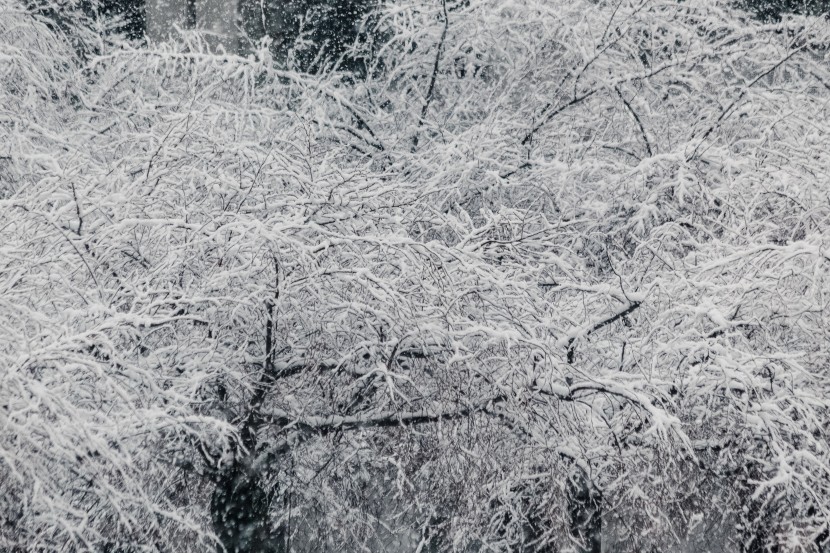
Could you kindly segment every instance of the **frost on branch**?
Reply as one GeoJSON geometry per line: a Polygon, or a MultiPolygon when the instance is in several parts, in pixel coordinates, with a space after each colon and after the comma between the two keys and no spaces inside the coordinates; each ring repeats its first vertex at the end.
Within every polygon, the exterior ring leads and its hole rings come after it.
{"type": "Polygon", "coordinates": [[[0,549],[47,551],[526,551],[819,551],[829,534],[830,454],[827,438],[828,152],[828,110],[827,21],[793,17],[775,25],[756,23],[716,2],[642,3],[392,2],[370,18],[384,42],[366,53],[365,79],[331,70],[312,74],[276,69],[266,45],[247,58],[212,54],[198,33],[144,50],[104,41],[93,17],[62,25],[33,5],[2,0],[0,26],[0,549]],[[78,49],[74,37],[82,37],[96,48],[78,49]]]}

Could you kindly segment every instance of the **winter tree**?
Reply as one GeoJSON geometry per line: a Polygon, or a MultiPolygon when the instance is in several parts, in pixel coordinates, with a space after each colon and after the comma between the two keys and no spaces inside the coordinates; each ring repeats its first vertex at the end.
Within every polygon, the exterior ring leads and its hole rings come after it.
{"type": "MultiPolygon", "coordinates": [[[[326,64],[277,63],[267,37],[246,57],[216,52],[198,32],[184,30],[174,41],[140,49],[106,32],[106,20],[70,1],[46,5],[0,0],[0,550],[117,552],[458,551],[670,551],[817,552],[827,545],[830,516],[828,297],[830,293],[830,126],[830,25],[824,17],[796,16],[765,24],[716,0],[605,2],[399,0],[363,14],[366,33],[326,64]]],[[[287,59],[307,60],[315,45],[299,36],[286,50],[287,59]]]]}

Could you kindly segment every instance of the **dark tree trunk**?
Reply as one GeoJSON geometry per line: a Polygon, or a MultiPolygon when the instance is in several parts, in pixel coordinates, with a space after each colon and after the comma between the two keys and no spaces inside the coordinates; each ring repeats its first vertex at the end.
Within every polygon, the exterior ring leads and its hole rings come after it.
{"type": "Polygon", "coordinates": [[[243,462],[236,462],[219,475],[211,502],[211,512],[213,527],[226,553],[284,553],[283,541],[278,532],[272,532],[269,522],[269,509],[270,499],[257,474],[253,474],[243,462]]]}
{"type": "Polygon", "coordinates": [[[572,536],[580,543],[580,553],[601,553],[602,545],[602,495],[592,487],[587,477],[580,472],[574,476],[570,483],[569,498],[569,510],[572,536]]]}

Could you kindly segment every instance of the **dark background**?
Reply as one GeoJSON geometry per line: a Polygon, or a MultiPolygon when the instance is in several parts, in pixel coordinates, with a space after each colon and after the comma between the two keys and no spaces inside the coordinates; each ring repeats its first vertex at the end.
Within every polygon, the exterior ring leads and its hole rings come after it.
{"type": "MultiPolygon", "coordinates": [[[[373,4],[373,0],[271,0],[268,4],[271,10],[277,11],[281,9],[304,14],[309,10],[313,10],[320,15],[316,36],[318,43],[328,42],[333,48],[342,48],[343,44],[351,41],[355,36],[354,23],[360,19],[373,4]]],[[[735,5],[750,12],[759,19],[771,21],[779,20],[783,14],[815,15],[830,12],[830,0],[737,0],[735,5]]],[[[144,0],[100,0],[98,11],[104,15],[118,18],[121,22],[117,30],[124,33],[131,39],[139,40],[144,38],[144,0]]]]}

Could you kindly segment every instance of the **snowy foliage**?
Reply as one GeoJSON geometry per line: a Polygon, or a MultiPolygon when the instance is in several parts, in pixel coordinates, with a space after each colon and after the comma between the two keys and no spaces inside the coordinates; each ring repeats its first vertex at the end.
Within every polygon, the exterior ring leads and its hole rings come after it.
{"type": "Polygon", "coordinates": [[[198,33],[147,50],[101,39],[102,23],[67,4],[52,6],[62,22],[30,4],[0,0],[0,551],[302,551],[597,551],[595,539],[616,551],[818,551],[830,525],[830,271],[830,28],[825,18],[790,18],[774,25],[756,22],[714,0],[606,2],[400,0],[370,18],[383,42],[348,54],[370,67],[362,79],[334,70],[313,74],[276,69],[266,43],[248,58],[211,54],[198,33]]]}

